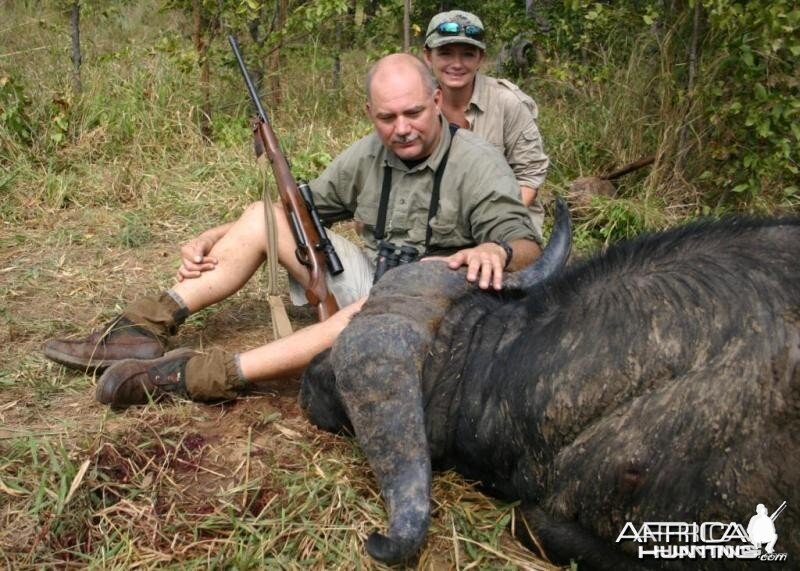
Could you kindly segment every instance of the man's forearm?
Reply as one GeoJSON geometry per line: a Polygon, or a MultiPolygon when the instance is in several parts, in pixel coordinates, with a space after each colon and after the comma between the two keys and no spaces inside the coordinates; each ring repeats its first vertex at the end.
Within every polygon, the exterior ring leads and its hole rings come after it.
{"type": "Polygon", "coordinates": [[[525,185],[520,184],[521,200],[526,207],[530,207],[536,198],[538,191],[538,189],[531,186],[525,185]]]}
{"type": "Polygon", "coordinates": [[[516,239],[509,242],[513,250],[513,255],[510,263],[508,267],[508,271],[517,271],[529,265],[541,255],[542,251],[540,247],[535,241],[527,239],[516,239]]]}

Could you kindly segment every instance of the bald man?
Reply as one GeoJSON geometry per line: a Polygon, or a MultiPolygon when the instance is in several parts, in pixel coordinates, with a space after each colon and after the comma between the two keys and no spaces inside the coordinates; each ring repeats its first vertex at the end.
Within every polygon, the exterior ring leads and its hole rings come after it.
{"type": "MultiPolygon", "coordinates": [[[[258,348],[235,354],[215,348],[203,353],[181,348],[164,354],[164,346],[188,315],[223,299],[240,289],[266,259],[266,233],[262,203],[251,204],[236,222],[211,229],[183,246],[177,284],[167,291],[137,299],[107,326],[82,338],[47,341],[45,356],[66,366],[87,370],[107,368],[97,384],[98,401],[116,406],[139,405],[169,394],[200,401],[235,398],[249,383],[299,374],[316,354],[328,348],[367,298],[375,273],[379,243],[414,249],[418,257],[446,263],[454,270],[466,265],[466,278],[481,288],[501,289],[504,271],[514,271],[531,263],[541,251],[514,176],[500,152],[475,134],[449,127],[440,113],[441,93],[423,62],[405,53],[383,57],[370,70],[366,78],[366,111],[374,126],[374,132],[355,143],[332,162],[320,177],[309,183],[318,209],[326,223],[355,218],[366,248],[361,248],[333,233],[329,233],[346,271],[327,280],[341,310],[325,321],[258,348]]],[[[296,245],[281,205],[276,205],[279,260],[290,276],[292,301],[302,305],[308,274],[295,255],[296,245]]]]}

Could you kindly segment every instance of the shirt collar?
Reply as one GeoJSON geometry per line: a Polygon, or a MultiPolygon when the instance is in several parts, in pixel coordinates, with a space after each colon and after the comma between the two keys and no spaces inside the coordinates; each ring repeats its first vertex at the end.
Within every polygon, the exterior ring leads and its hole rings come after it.
{"type": "Polygon", "coordinates": [[[476,73],[472,95],[465,111],[465,116],[470,130],[472,129],[476,118],[479,114],[485,113],[488,107],[491,96],[488,84],[487,77],[480,73],[476,73]]]}
{"type": "Polygon", "coordinates": [[[469,103],[469,107],[475,106],[480,112],[485,112],[489,99],[490,95],[488,91],[489,88],[486,76],[480,73],[476,73],[472,96],[469,103]]]}

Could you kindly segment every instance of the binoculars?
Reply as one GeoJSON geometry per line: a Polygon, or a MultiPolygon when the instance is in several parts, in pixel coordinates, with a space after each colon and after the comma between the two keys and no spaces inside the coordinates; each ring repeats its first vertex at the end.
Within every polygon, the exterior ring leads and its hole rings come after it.
{"type": "Polygon", "coordinates": [[[376,268],[373,283],[377,283],[380,278],[389,270],[397,266],[413,262],[418,259],[419,253],[415,247],[408,245],[404,245],[400,247],[388,241],[381,241],[378,248],[378,252],[376,260],[376,268]]]}

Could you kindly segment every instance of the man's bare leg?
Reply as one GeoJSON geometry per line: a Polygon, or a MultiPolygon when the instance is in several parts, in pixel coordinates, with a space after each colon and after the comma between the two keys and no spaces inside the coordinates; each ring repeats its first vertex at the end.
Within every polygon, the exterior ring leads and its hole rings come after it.
{"type": "MultiPolygon", "coordinates": [[[[243,287],[264,261],[266,257],[266,227],[262,202],[256,202],[248,207],[222,238],[215,243],[209,255],[217,259],[218,263],[213,270],[203,272],[196,278],[183,280],[173,286],[172,291],[180,297],[190,312],[196,312],[228,297],[243,287]]],[[[284,210],[280,205],[275,208],[278,242],[278,255],[279,261],[295,279],[304,285],[308,283],[307,273],[295,256],[295,243],[284,210]]]]}

